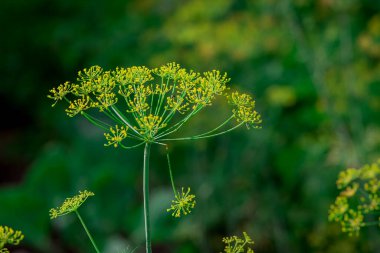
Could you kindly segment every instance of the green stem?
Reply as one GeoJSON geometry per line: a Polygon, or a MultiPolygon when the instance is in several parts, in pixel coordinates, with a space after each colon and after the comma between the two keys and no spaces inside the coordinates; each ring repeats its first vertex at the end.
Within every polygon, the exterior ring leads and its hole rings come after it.
{"type": "Polygon", "coordinates": [[[91,242],[97,253],[101,253],[100,252],[96,245],[94,240],[91,235],[79,213],[76,209],[75,212],[81,223],[89,238],[91,242]]]}
{"type": "Polygon", "coordinates": [[[144,152],[143,174],[143,186],[144,208],[144,216],[145,226],[146,248],[146,253],[150,253],[152,252],[151,247],[151,234],[150,219],[149,198],[149,162],[150,150],[151,144],[147,142],[145,145],[144,152]]]}
{"type": "Polygon", "coordinates": [[[141,135],[128,121],[124,115],[123,117],[123,115],[115,106],[111,106],[111,107],[115,113],[127,126],[139,136],[141,136],[141,135]]]}
{"type": "Polygon", "coordinates": [[[167,148],[166,146],[167,155],[166,153],[168,165],[170,177],[171,183],[175,197],[177,197],[177,193],[174,182],[172,173],[170,160],[169,153],[167,148]]]}
{"type": "Polygon", "coordinates": [[[103,122],[92,116],[88,114],[83,111],[80,113],[89,121],[96,126],[104,130],[108,131],[110,127],[111,126],[104,122],[103,122]]]}
{"type": "Polygon", "coordinates": [[[188,140],[192,140],[199,139],[208,138],[224,134],[234,130],[235,129],[241,126],[245,122],[242,122],[237,125],[227,130],[214,134],[208,135],[204,135],[202,134],[194,136],[181,138],[175,138],[159,139],[161,141],[171,141],[188,140]]]}
{"type": "Polygon", "coordinates": [[[170,127],[161,133],[155,138],[158,139],[159,139],[170,134],[175,132],[194,115],[198,112],[204,107],[201,106],[197,106],[193,111],[188,114],[185,118],[181,120],[171,127],[170,127]]]}
{"type": "Polygon", "coordinates": [[[194,137],[199,137],[211,134],[212,133],[219,129],[225,125],[233,118],[234,118],[234,115],[233,115],[221,124],[215,128],[205,133],[201,134],[200,134],[194,137]]]}
{"type": "Polygon", "coordinates": [[[119,143],[120,146],[125,149],[132,149],[140,146],[144,144],[144,142],[142,142],[133,146],[126,146],[121,143],[119,143]]]}

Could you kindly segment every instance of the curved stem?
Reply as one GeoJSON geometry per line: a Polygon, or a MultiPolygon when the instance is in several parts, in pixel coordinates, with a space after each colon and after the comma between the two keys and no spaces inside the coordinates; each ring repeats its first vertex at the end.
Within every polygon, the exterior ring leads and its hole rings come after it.
{"type": "Polygon", "coordinates": [[[214,134],[208,135],[204,135],[202,134],[194,136],[181,138],[176,138],[160,139],[160,141],[171,141],[188,140],[192,140],[199,139],[208,138],[224,134],[234,130],[235,129],[241,126],[245,122],[242,122],[237,125],[227,130],[214,134]]]}
{"type": "Polygon", "coordinates": [[[175,132],[185,123],[194,115],[198,112],[204,107],[201,106],[196,108],[193,111],[188,114],[185,118],[181,120],[171,127],[170,127],[161,133],[156,137],[158,139],[168,135],[175,132]]]}
{"type": "Polygon", "coordinates": [[[96,126],[104,130],[108,131],[110,126],[110,125],[94,117],[89,114],[88,114],[83,111],[80,113],[89,121],[96,126]]]}
{"type": "Polygon", "coordinates": [[[144,208],[144,216],[145,226],[146,248],[146,253],[150,253],[152,252],[151,247],[151,234],[150,219],[149,198],[149,163],[150,149],[151,145],[150,143],[146,143],[145,145],[144,152],[143,174],[143,186],[144,208]]]}
{"type": "Polygon", "coordinates": [[[121,143],[119,143],[120,146],[125,149],[132,149],[140,146],[144,144],[144,142],[142,142],[133,146],[126,146],[121,143]]]}
{"type": "Polygon", "coordinates": [[[97,253],[101,253],[100,252],[98,248],[95,243],[95,242],[85,224],[78,211],[76,209],[75,212],[81,223],[83,227],[86,232],[86,233],[90,240],[97,253]]]}
{"type": "Polygon", "coordinates": [[[141,135],[128,121],[125,116],[123,116],[120,112],[115,106],[111,106],[112,109],[119,118],[131,129],[139,136],[141,136],[141,135]]]}
{"type": "Polygon", "coordinates": [[[173,177],[171,168],[171,164],[170,160],[169,153],[167,146],[166,145],[166,149],[167,155],[166,153],[168,165],[170,178],[172,187],[175,197],[177,197],[177,192],[175,186],[173,177]]]}
{"type": "Polygon", "coordinates": [[[219,129],[225,125],[233,118],[234,118],[234,115],[233,115],[230,117],[225,121],[221,124],[215,128],[205,133],[197,135],[194,137],[199,137],[211,134],[212,133],[219,129]]]}

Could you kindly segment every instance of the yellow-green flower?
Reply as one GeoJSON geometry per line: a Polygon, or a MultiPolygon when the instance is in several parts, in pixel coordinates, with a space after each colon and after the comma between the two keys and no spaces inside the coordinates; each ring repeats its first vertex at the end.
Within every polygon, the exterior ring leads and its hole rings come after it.
{"type": "Polygon", "coordinates": [[[121,142],[122,141],[127,137],[127,133],[128,127],[122,126],[119,128],[117,124],[114,128],[111,127],[109,133],[104,133],[104,135],[107,141],[107,144],[104,144],[104,146],[108,146],[113,145],[116,149],[121,142]]]}
{"type": "Polygon", "coordinates": [[[337,183],[338,190],[346,186],[354,180],[358,178],[360,175],[360,170],[354,168],[350,168],[346,170],[339,173],[338,179],[336,183],[337,183]]]}
{"type": "Polygon", "coordinates": [[[349,210],[349,206],[347,200],[347,198],[342,196],[338,196],[340,197],[337,197],[335,202],[334,204],[330,206],[329,213],[329,217],[328,217],[330,221],[339,221],[343,219],[345,213],[349,210]]]}
{"type": "Polygon", "coordinates": [[[85,110],[89,109],[92,105],[89,96],[84,96],[71,102],[69,106],[66,110],[66,112],[69,117],[73,117],[79,113],[80,113],[85,110]]]}
{"type": "Polygon", "coordinates": [[[162,122],[162,117],[150,114],[147,116],[145,116],[139,119],[137,119],[137,124],[138,122],[139,127],[137,128],[140,133],[145,136],[149,137],[153,137],[160,129],[165,127],[167,125],[163,123],[162,122]]]}
{"type": "Polygon", "coordinates": [[[244,238],[242,239],[236,236],[226,237],[225,237],[221,240],[226,244],[224,250],[225,253],[244,253],[242,252],[250,253],[254,253],[254,252],[250,246],[254,244],[253,240],[252,240],[246,232],[243,232],[243,236],[244,238]]]}
{"type": "Polygon", "coordinates": [[[172,204],[170,208],[166,210],[169,212],[172,211],[172,216],[176,217],[180,217],[182,215],[180,214],[186,215],[192,212],[190,210],[194,208],[196,203],[195,199],[195,195],[191,194],[190,193],[190,188],[189,186],[186,192],[185,192],[183,186],[180,194],[178,191],[175,197],[175,200],[172,200],[172,204]]]}
{"type": "Polygon", "coordinates": [[[19,244],[22,239],[23,241],[24,236],[21,231],[16,231],[9,227],[5,226],[0,226],[0,252],[10,252],[5,248],[4,247],[6,244],[17,245],[19,244]]]}
{"type": "Polygon", "coordinates": [[[342,222],[341,221],[342,227],[342,231],[344,232],[348,232],[351,237],[353,234],[358,235],[361,228],[365,226],[364,219],[364,217],[360,211],[349,210],[349,212],[344,215],[344,218],[342,222]]]}
{"type": "Polygon", "coordinates": [[[227,95],[227,97],[229,101],[229,103],[233,105],[233,109],[232,111],[234,116],[238,122],[242,122],[246,123],[246,126],[249,127],[250,125],[257,128],[261,123],[262,121],[261,116],[255,109],[255,102],[251,96],[247,94],[242,94],[236,91],[231,94],[232,95],[227,95]]]}
{"type": "Polygon", "coordinates": [[[377,163],[367,164],[358,169],[350,168],[340,172],[337,181],[337,186],[341,191],[334,204],[330,206],[329,213],[329,220],[339,222],[342,227],[342,231],[354,235],[352,234],[358,235],[362,226],[380,225],[380,223],[373,221],[373,216],[378,217],[377,211],[380,210],[380,198],[378,192],[380,188],[380,167],[379,169],[380,160],[377,163]]]}
{"type": "Polygon", "coordinates": [[[56,88],[51,89],[50,91],[52,94],[53,95],[48,95],[48,98],[55,100],[55,101],[52,106],[54,106],[57,102],[61,100],[68,94],[72,91],[72,88],[70,83],[69,82],[65,82],[65,83],[60,85],[56,88]]]}
{"type": "Polygon", "coordinates": [[[353,183],[352,186],[347,186],[345,190],[344,190],[339,194],[342,196],[349,197],[353,197],[356,193],[359,188],[359,183],[353,183]]]}
{"type": "MultiPolygon", "coordinates": [[[[138,142],[150,142],[163,143],[162,140],[169,140],[166,136],[175,132],[205,107],[211,106],[217,97],[222,95],[229,89],[227,85],[230,80],[225,73],[215,70],[200,73],[186,70],[176,63],[168,63],[158,68],[150,69],[144,66],[136,66],[105,71],[98,65],[78,72],[77,82],[71,84],[67,82],[51,90],[48,97],[54,100],[54,106],[58,101],[63,100],[69,104],[66,110],[67,115],[71,117],[82,115],[87,118],[90,122],[103,129],[109,129],[109,125],[122,124],[126,126],[132,131],[126,137],[138,142]],[[93,108],[98,108],[104,115],[99,118],[93,108]]],[[[261,122],[260,114],[255,110],[255,103],[251,95],[232,92],[228,99],[233,106],[230,116],[226,115],[226,119],[236,118],[237,123],[228,130],[232,130],[242,125],[258,127],[261,122]]],[[[213,133],[211,136],[228,132],[218,126],[213,129],[220,129],[219,133],[208,128],[204,133],[213,133]]],[[[227,128],[229,124],[220,123],[227,128]]],[[[194,137],[200,137],[199,133],[194,137]]]]}
{"type": "Polygon", "coordinates": [[[86,190],[82,191],[79,191],[79,194],[74,196],[70,198],[66,198],[66,199],[62,205],[56,208],[54,208],[50,209],[49,214],[51,219],[58,218],[56,217],[62,216],[75,211],[85,202],[88,197],[93,196],[94,196],[94,193],[86,190]]]}

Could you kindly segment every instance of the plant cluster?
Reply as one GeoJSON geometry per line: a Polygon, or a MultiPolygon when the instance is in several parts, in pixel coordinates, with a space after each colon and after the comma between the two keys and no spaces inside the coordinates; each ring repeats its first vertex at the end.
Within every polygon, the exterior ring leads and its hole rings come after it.
{"type": "MultiPolygon", "coordinates": [[[[215,70],[199,73],[192,70],[188,71],[175,63],[169,63],[158,68],[150,69],[144,66],[136,66],[105,71],[100,66],[95,66],[79,71],[76,82],[66,82],[50,90],[49,98],[54,100],[53,106],[60,101],[67,101],[66,113],[70,118],[79,115],[84,116],[89,122],[104,130],[105,146],[120,147],[126,149],[135,148],[144,145],[143,176],[144,214],[145,225],[146,252],[151,253],[150,230],[149,188],[149,164],[150,148],[152,144],[164,145],[167,150],[167,141],[190,140],[213,137],[227,133],[241,126],[259,128],[261,123],[261,116],[255,109],[255,101],[251,95],[230,90],[227,85],[230,80],[225,73],[215,70]],[[215,128],[187,137],[170,137],[204,108],[212,106],[218,97],[222,97],[231,107],[230,113],[215,128]]],[[[195,195],[190,193],[190,186],[186,191],[183,186],[179,192],[175,186],[169,155],[167,151],[169,174],[174,195],[171,206],[166,210],[176,217],[189,214],[196,204],[195,195]]],[[[85,191],[77,196],[67,199],[61,207],[50,211],[50,216],[54,218],[75,211],[82,223],[95,248],[99,252],[77,211],[78,207],[93,193],[85,191]]],[[[233,242],[237,245],[251,243],[248,236],[244,233],[245,241],[235,238],[228,241],[229,246],[233,242]]],[[[228,246],[229,252],[242,252],[234,251],[228,246]]]]}
{"type": "MultiPolygon", "coordinates": [[[[261,122],[260,114],[255,110],[255,102],[249,94],[242,94],[236,91],[228,92],[227,84],[230,80],[225,73],[223,74],[216,70],[206,72],[202,74],[182,68],[177,63],[170,63],[159,68],[151,69],[144,67],[117,68],[111,71],[104,71],[99,65],[78,72],[77,83],[66,82],[51,90],[48,97],[54,100],[53,107],[58,101],[65,100],[68,104],[66,111],[67,115],[71,117],[79,114],[84,116],[92,123],[105,130],[106,146],[130,148],[126,146],[124,140],[129,139],[136,141],[141,145],[146,142],[157,143],[168,141],[167,136],[177,131],[196,114],[204,108],[210,106],[218,96],[224,95],[232,106],[232,114],[220,127],[225,126],[228,122],[235,118],[238,123],[235,127],[243,125],[258,127],[261,122]],[[101,120],[92,115],[94,109],[105,114],[112,123],[101,120]]],[[[217,128],[209,132],[193,136],[195,138],[205,138],[214,133],[221,128],[217,128]]]]}
{"type": "Polygon", "coordinates": [[[380,185],[380,159],[375,163],[367,164],[358,169],[353,168],[349,168],[339,174],[337,181],[337,188],[341,191],[334,203],[330,206],[328,219],[331,221],[339,222],[342,227],[342,231],[350,234],[348,235],[358,235],[362,227],[373,225],[380,225],[380,215],[379,217],[380,203],[379,193],[380,185]]]}
{"type": "Polygon", "coordinates": [[[24,238],[24,236],[21,231],[18,231],[6,226],[0,226],[0,253],[9,253],[9,250],[6,248],[5,247],[6,244],[14,245],[18,245],[24,238]]]}
{"type": "Polygon", "coordinates": [[[226,244],[224,250],[225,253],[253,253],[255,252],[251,249],[251,245],[255,244],[254,243],[253,241],[246,232],[243,232],[243,239],[236,236],[226,237],[221,240],[226,244]]]}

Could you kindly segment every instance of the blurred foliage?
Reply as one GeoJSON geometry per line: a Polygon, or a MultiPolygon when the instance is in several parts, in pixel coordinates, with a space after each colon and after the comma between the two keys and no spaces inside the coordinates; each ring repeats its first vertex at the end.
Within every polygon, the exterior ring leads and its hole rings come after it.
{"type": "MultiPolygon", "coordinates": [[[[19,228],[26,235],[22,244],[32,252],[88,252],[90,247],[79,225],[69,217],[50,222],[48,209],[84,187],[97,195],[83,207],[82,215],[105,253],[137,248],[137,252],[143,252],[141,149],[125,152],[104,148],[101,134],[92,126],[79,118],[70,120],[57,110],[52,110],[46,95],[49,89],[66,80],[74,80],[77,70],[96,64],[108,69],[118,66],[144,65],[154,67],[173,61],[199,72],[215,68],[228,72],[234,86],[255,94],[258,109],[263,115],[263,129],[256,131],[240,131],[211,140],[171,145],[172,163],[178,183],[191,186],[197,196],[197,207],[191,215],[178,222],[164,211],[170,206],[171,193],[164,151],[157,147],[152,151],[151,170],[152,223],[154,252],[219,252],[224,249],[220,238],[246,231],[255,240],[255,252],[322,252],[327,253],[380,252],[379,228],[375,227],[362,232],[358,238],[341,235],[339,225],[327,223],[327,211],[337,193],[335,180],[340,170],[375,161],[380,157],[380,2],[367,0],[276,0],[239,1],[227,0],[205,1],[142,0],[138,1],[4,0],[0,8],[0,21],[4,24],[0,46],[2,58],[0,65],[1,88],[0,92],[3,120],[0,129],[0,184],[0,224],[19,228]]],[[[192,129],[184,128],[184,132],[197,132],[197,126],[212,125],[215,112],[209,110],[192,122],[192,129]]]]}

